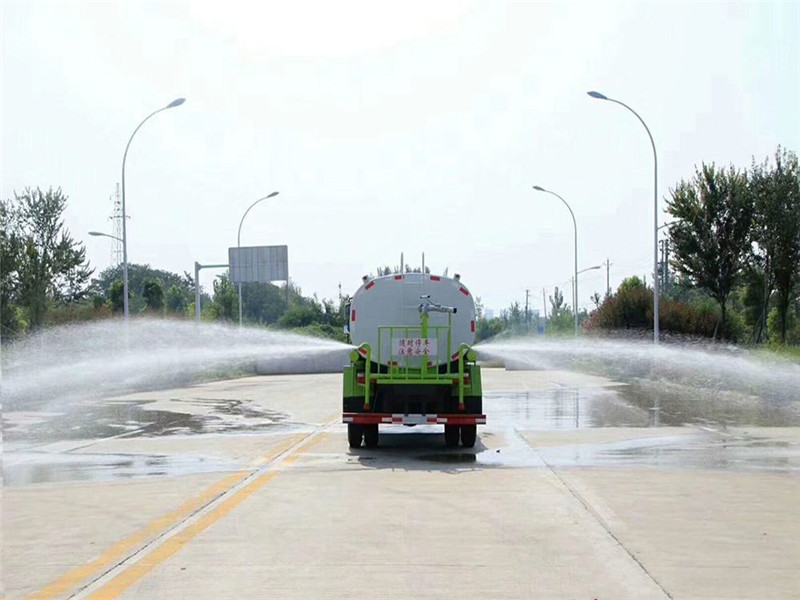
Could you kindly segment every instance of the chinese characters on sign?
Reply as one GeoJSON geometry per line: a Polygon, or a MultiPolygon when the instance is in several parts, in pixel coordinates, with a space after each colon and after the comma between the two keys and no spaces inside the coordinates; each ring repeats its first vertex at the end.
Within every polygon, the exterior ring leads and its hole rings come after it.
{"type": "Polygon", "coordinates": [[[426,338],[393,338],[392,356],[397,357],[406,358],[410,357],[437,356],[437,340],[426,338]]]}

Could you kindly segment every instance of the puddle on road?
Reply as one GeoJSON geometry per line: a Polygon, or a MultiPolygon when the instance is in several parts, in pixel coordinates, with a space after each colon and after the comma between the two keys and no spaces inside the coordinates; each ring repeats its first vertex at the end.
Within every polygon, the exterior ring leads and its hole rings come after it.
{"type": "Polygon", "coordinates": [[[44,483],[62,483],[69,482],[104,481],[160,476],[176,476],[238,470],[242,466],[231,462],[208,457],[191,455],[170,455],[93,454],[85,453],[59,454],[34,452],[13,452],[4,454],[3,481],[5,486],[11,486],[44,483]]]}
{"type": "Polygon", "coordinates": [[[580,444],[536,449],[543,460],[552,467],[641,467],[706,469],[736,471],[761,471],[794,472],[800,471],[800,442],[793,444],[784,441],[754,438],[746,435],[735,437],[720,435],[713,432],[706,432],[697,434],[645,439],[637,439],[605,444],[580,444]]]}
{"type": "Polygon", "coordinates": [[[737,426],[744,425],[770,427],[800,426],[800,397],[794,401],[783,399],[768,398],[739,391],[709,389],[667,381],[635,380],[630,384],[619,388],[619,399],[627,405],[643,411],[658,410],[661,425],[678,426],[688,424],[718,426],[737,426]]]}
{"type": "Polygon", "coordinates": [[[34,419],[27,413],[4,413],[3,418],[3,436],[6,441],[19,442],[26,446],[40,445],[55,441],[100,439],[118,436],[133,437],[161,436],[212,433],[238,433],[259,431],[289,419],[287,414],[262,408],[245,401],[230,399],[173,399],[172,403],[179,407],[181,403],[203,407],[204,414],[162,410],[150,408],[156,401],[106,402],[94,401],[74,404],[62,413],[48,413],[47,418],[34,419]]]}
{"type": "MultiPolygon", "coordinates": [[[[627,384],[590,388],[560,388],[522,392],[487,393],[483,404],[490,424],[480,427],[475,449],[445,449],[441,427],[419,426],[414,428],[382,427],[379,450],[360,449],[343,455],[345,461],[376,469],[431,469],[454,473],[485,468],[530,468],[588,466],[631,466],[800,471],[800,439],[797,443],[743,435],[736,437],[725,433],[727,426],[792,427],[800,426],[800,402],[766,400],[746,393],[703,389],[670,382],[635,380],[627,384]],[[532,449],[517,432],[547,432],[619,427],[646,429],[662,426],[707,426],[721,431],[655,438],[649,433],[634,439],[605,443],[569,443],[532,449]]],[[[88,401],[71,405],[61,413],[6,413],[3,417],[6,451],[4,474],[6,485],[53,481],[58,482],[190,474],[235,469],[237,465],[201,456],[138,456],[69,452],[104,438],[181,436],[192,437],[205,434],[261,434],[292,426],[288,414],[267,410],[252,402],[223,398],[183,398],[168,402],[142,401],[88,401]]]]}
{"type": "Polygon", "coordinates": [[[125,479],[137,477],[170,476],[232,470],[243,467],[233,463],[196,455],[127,455],[81,452],[76,451],[99,443],[110,438],[164,437],[193,436],[205,434],[248,434],[270,432],[279,426],[287,425],[288,414],[264,409],[245,400],[213,399],[188,399],[171,401],[179,410],[183,404],[203,409],[200,414],[153,409],[154,401],[90,401],[74,404],[62,413],[7,413],[3,415],[3,434],[4,446],[3,477],[4,485],[20,485],[36,483],[125,479]]]}
{"type": "Polygon", "coordinates": [[[620,395],[616,388],[582,388],[561,388],[523,392],[489,393],[484,396],[484,410],[493,421],[501,420],[511,422],[518,429],[544,430],[577,429],[612,426],[621,427],[645,427],[651,425],[651,418],[648,411],[627,402],[620,395]]]}

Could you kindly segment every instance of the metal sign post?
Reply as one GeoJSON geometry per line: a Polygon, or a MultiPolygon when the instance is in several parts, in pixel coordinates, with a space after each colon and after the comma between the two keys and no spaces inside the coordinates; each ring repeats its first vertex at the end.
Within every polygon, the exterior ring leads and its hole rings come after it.
{"type": "Polygon", "coordinates": [[[201,269],[208,268],[226,268],[230,266],[227,264],[218,264],[202,265],[197,262],[194,263],[195,269],[194,268],[195,284],[195,319],[198,324],[201,319],[201,298],[199,278],[199,273],[201,269]]]}

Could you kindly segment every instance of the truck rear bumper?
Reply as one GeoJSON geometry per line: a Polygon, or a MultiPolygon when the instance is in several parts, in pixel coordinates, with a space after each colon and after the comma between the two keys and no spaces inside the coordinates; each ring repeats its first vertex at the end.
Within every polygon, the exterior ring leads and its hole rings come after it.
{"type": "Polygon", "coordinates": [[[486,415],[482,414],[477,415],[473,414],[429,414],[425,415],[419,414],[397,414],[375,413],[343,413],[343,422],[350,424],[370,425],[381,424],[400,424],[407,425],[430,424],[461,425],[473,425],[486,424],[486,415]]]}

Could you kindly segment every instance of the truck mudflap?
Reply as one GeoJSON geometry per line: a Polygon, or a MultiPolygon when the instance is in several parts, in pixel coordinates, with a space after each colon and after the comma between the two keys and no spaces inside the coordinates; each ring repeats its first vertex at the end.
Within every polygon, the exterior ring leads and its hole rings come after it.
{"type": "Polygon", "coordinates": [[[486,415],[446,414],[439,415],[403,414],[358,413],[343,413],[343,423],[365,425],[397,424],[408,425],[436,424],[455,425],[486,425],[486,415]]]}

